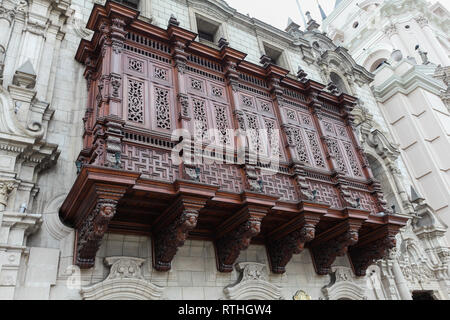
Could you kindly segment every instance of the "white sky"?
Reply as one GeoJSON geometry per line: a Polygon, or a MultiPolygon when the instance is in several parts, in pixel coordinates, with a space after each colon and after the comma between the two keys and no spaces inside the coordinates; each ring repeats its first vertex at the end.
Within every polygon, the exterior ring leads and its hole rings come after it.
{"type": "MultiPolygon", "coordinates": [[[[289,17],[303,28],[303,23],[295,0],[225,0],[231,7],[236,9],[243,14],[248,14],[252,17],[272,25],[283,30],[286,28],[288,19],[289,17]]],[[[299,0],[303,12],[310,11],[313,18],[319,23],[322,21],[317,4],[317,0],[299,0]]],[[[334,9],[335,0],[318,0],[327,15],[334,9]]],[[[450,11],[450,0],[440,0],[440,2],[450,11]]],[[[428,2],[433,3],[437,2],[437,0],[428,0],[428,2]]]]}

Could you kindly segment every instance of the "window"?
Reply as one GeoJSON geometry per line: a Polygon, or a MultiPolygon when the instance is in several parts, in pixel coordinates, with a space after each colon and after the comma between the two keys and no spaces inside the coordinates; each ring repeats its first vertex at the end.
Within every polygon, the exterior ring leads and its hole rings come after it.
{"type": "Polygon", "coordinates": [[[337,86],[337,88],[341,91],[339,92],[348,93],[346,86],[344,82],[340,76],[333,72],[330,73],[330,77],[331,81],[337,86]]]}
{"type": "Polygon", "coordinates": [[[431,291],[414,291],[412,294],[413,301],[414,300],[436,300],[433,295],[433,292],[431,291]]]}
{"type": "Polygon", "coordinates": [[[268,56],[272,61],[272,63],[284,68],[288,68],[288,67],[283,55],[283,51],[268,44],[264,43],[264,48],[266,56],[268,56]]]}
{"type": "Polygon", "coordinates": [[[373,63],[370,69],[370,72],[373,72],[380,68],[381,66],[385,64],[387,60],[384,58],[380,58],[382,59],[379,59],[373,63]]]}
{"type": "Polygon", "coordinates": [[[130,7],[134,9],[138,9],[140,0],[112,0],[114,1],[125,5],[130,7]]]}
{"type": "Polygon", "coordinates": [[[220,32],[220,23],[217,22],[209,19],[198,16],[196,18],[197,25],[197,29],[198,37],[200,42],[204,42],[216,44],[220,38],[221,37],[220,32]]]}

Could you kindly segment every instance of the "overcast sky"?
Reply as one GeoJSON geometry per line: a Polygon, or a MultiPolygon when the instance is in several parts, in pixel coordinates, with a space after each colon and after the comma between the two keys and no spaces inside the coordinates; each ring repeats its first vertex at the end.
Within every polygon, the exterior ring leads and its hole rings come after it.
{"type": "MultiPolygon", "coordinates": [[[[230,6],[236,9],[241,13],[246,14],[272,25],[283,30],[286,28],[288,19],[290,17],[297,23],[303,27],[302,20],[295,0],[225,0],[230,6]]],[[[312,16],[317,22],[321,23],[321,18],[317,4],[317,0],[299,0],[299,1],[304,13],[309,10],[312,16]]],[[[327,15],[334,9],[335,0],[318,0],[327,15]]],[[[440,2],[450,10],[450,0],[440,0],[440,2]]],[[[433,3],[438,2],[435,0],[429,0],[427,1],[433,3]]]]}

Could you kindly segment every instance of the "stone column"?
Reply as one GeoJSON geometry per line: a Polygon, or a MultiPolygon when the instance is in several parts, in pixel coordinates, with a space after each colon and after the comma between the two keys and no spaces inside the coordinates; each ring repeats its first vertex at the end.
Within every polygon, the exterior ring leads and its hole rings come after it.
{"type": "Polygon", "coordinates": [[[401,270],[398,262],[396,258],[395,258],[391,261],[393,261],[393,265],[392,266],[394,278],[400,295],[401,300],[412,300],[412,298],[411,293],[407,285],[406,279],[405,279],[401,270]]]}
{"type": "MultiPolygon", "coordinates": [[[[418,24],[422,29],[424,33],[427,42],[429,43],[430,47],[436,55],[440,60],[439,63],[445,66],[447,66],[450,64],[450,60],[448,56],[446,54],[446,50],[441,45],[432,31],[428,21],[424,16],[420,16],[415,19],[418,24]]],[[[439,64],[437,61],[436,64],[439,64]]]]}
{"type": "Polygon", "coordinates": [[[25,243],[26,241],[26,237],[37,229],[41,221],[41,215],[14,212],[4,211],[0,213],[0,263],[0,299],[5,300],[10,300],[14,299],[18,278],[19,269],[22,262],[22,255],[26,249],[25,243]]]}
{"type": "Polygon", "coordinates": [[[6,50],[9,39],[10,38],[11,28],[16,13],[15,10],[9,10],[5,8],[1,7],[0,8],[0,30],[2,30],[2,32],[0,32],[0,46],[1,46],[6,50]]]}
{"type": "Polygon", "coordinates": [[[408,196],[405,190],[400,178],[401,174],[399,170],[392,161],[388,164],[388,168],[394,181],[396,187],[401,200],[403,209],[409,213],[413,213],[414,211],[413,207],[409,201],[408,196]]]}

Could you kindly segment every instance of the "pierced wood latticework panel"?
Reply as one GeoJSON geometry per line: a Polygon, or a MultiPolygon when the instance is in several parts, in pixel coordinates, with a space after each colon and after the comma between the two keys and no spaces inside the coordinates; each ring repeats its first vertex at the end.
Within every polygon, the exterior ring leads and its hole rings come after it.
{"type": "Polygon", "coordinates": [[[88,87],[88,105],[85,116],[84,144],[77,161],[79,175],[60,211],[61,219],[77,230],[75,262],[83,268],[93,267],[96,253],[105,231],[152,236],[154,267],[160,271],[167,271],[177,250],[187,238],[213,241],[216,247],[218,269],[222,272],[230,272],[239,253],[252,243],[266,246],[272,271],[281,274],[292,256],[307,248],[313,253],[316,269],[319,274],[326,273],[335,257],[349,252],[357,274],[362,275],[373,259],[378,259],[392,243],[392,237],[407,219],[391,214],[387,208],[379,185],[368,170],[360,147],[354,134],[350,112],[356,99],[345,94],[337,96],[327,91],[324,85],[308,80],[297,81],[287,77],[288,71],[262,59],[263,66],[244,61],[246,54],[231,48],[223,40],[219,50],[194,41],[196,34],[181,28],[175,18],[171,18],[166,30],[137,19],[138,12],[114,2],[107,2],[104,6],[94,5],[87,27],[95,32],[91,41],[82,40],[75,59],[86,66],[85,76],[88,87]]]}

